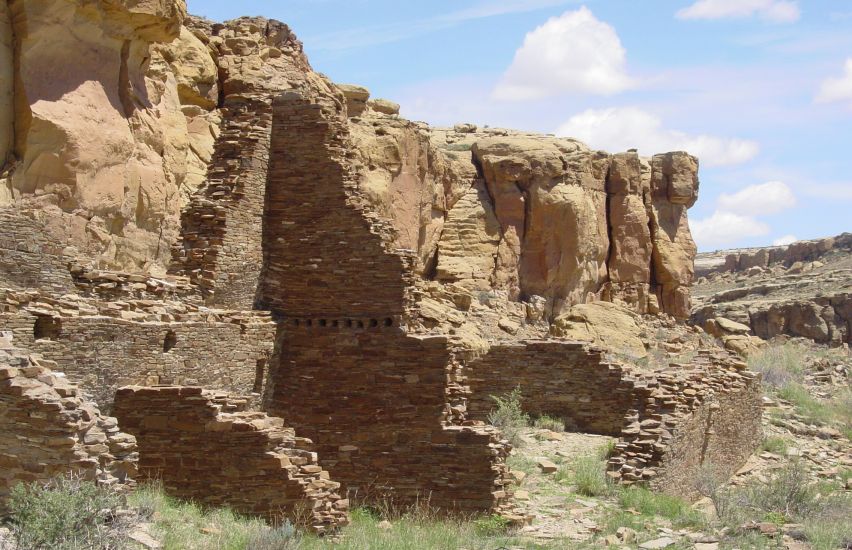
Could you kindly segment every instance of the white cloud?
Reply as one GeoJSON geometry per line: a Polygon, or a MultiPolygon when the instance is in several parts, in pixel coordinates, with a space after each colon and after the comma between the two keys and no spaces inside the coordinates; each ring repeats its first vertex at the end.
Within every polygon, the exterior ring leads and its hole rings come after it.
{"type": "Polygon", "coordinates": [[[719,166],[740,164],[753,158],[759,151],[758,143],[752,141],[718,137],[704,134],[692,135],[680,131],[664,128],[661,119],[651,113],[635,107],[620,107],[605,109],[589,109],[574,116],[556,130],[558,135],[579,138],[593,147],[613,151],[622,151],[633,148],[639,149],[642,154],[647,155],[678,150],[684,150],[698,157],[704,166],[719,166]]]}
{"type": "Polygon", "coordinates": [[[566,12],[560,16],[552,18],[526,35],[523,45],[516,51],[513,61],[494,90],[494,98],[504,100],[530,100],[546,98],[566,93],[581,93],[599,95],[611,95],[634,87],[634,82],[626,73],[626,53],[614,28],[608,24],[597,19],[588,8],[582,6],[579,10],[566,12]]]}
{"type": "Polygon", "coordinates": [[[764,20],[775,23],[791,23],[797,21],[801,15],[797,2],[788,0],[699,0],[691,5],[678,11],[675,16],[681,19],[710,19],[759,17],[764,20]]]}
{"type": "Polygon", "coordinates": [[[793,243],[798,240],[796,236],[792,235],[787,235],[776,239],[772,242],[773,246],[785,246],[793,243]]]}
{"type": "Polygon", "coordinates": [[[816,99],[817,102],[825,103],[834,102],[852,101],[852,58],[848,58],[845,63],[843,75],[835,78],[833,77],[825,79],[822,83],[816,99]]]}
{"type": "Polygon", "coordinates": [[[749,186],[734,194],[722,194],[718,199],[718,205],[721,210],[743,215],[771,215],[796,206],[796,199],[790,187],[779,181],[771,181],[766,183],[749,186]]]}
{"type": "Polygon", "coordinates": [[[692,220],[689,225],[695,240],[701,249],[705,250],[734,244],[748,238],[763,236],[770,232],[769,226],[751,217],[717,210],[710,216],[702,219],[692,220]]]}

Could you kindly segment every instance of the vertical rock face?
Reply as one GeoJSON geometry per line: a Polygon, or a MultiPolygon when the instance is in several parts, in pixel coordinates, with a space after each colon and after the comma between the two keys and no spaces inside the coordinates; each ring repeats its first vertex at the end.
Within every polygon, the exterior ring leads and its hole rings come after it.
{"type": "MultiPolygon", "coordinates": [[[[218,121],[208,113],[218,102],[217,68],[206,47],[182,25],[187,12],[183,0],[72,2],[55,0],[36,2],[13,0],[8,2],[15,57],[13,80],[2,79],[3,84],[14,82],[14,154],[18,161],[7,185],[5,202],[32,202],[56,221],[56,240],[70,242],[104,263],[118,267],[140,269],[165,262],[169,243],[177,235],[179,211],[191,187],[203,180],[209,155],[210,127],[218,121]]],[[[5,115],[7,90],[0,91],[0,154],[10,135],[5,115]]],[[[8,71],[6,60],[7,28],[0,49],[0,71],[8,71]]]]}
{"type": "Polygon", "coordinates": [[[662,309],[679,318],[688,318],[690,311],[689,290],[694,274],[694,260],[697,250],[689,229],[687,211],[696,201],[698,190],[698,160],[684,152],[653,156],[651,170],[651,203],[650,214],[653,245],[654,280],[660,287],[659,294],[662,309]]]}
{"type": "MultiPolygon", "coordinates": [[[[13,121],[14,117],[14,51],[11,19],[7,2],[0,2],[0,178],[6,170],[7,157],[11,150],[14,137],[13,121]]],[[[4,190],[0,187],[0,205],[4,202],[4,190]]]]}

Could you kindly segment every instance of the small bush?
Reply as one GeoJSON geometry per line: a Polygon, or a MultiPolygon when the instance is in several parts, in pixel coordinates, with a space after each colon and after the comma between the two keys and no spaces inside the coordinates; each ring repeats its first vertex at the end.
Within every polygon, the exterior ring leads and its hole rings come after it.
{"type": "Polygon", "coordinates": [[[470,151],[472,147],[472,143],[450,143],[452,144],[447,144],[442,148],[448,151],[470,151]]]}
{"type": "Polygon", "coordinates": [[[249,531],[246,538],[246,544],[245,548],[248,550],[288,550],[298,548],[300,539],[295,529],[289,522],[287,522],[277,527],[270,527],[259,525],[254,529],[249,531]]]}
{"type": "Polygon", "coordinates": [[[750,369],[762,373],[763,383],[770,387],[778,389],[783,388],[791,384],[797,384],[802,382],[804,378],[804,370],[803,366],[805,351],[802,347],[791,343],[769,345],[761,352],[751,354],[748,361],[750,369]]]}
{"type": "Polygon", "coordinates": [[[12,488],[9,503],[9,510],[13,523],[12,527],[13,535],[19,547],[31,550],[47,549],[54,550],[108,550],[126,545],[130,521],[119,518],[117,513],[123,502],[123,498],[108,488],[102,487],[74,476],[56,478],[46,483],[18,484],[12,488]]]}
{"type": "Polygon", "coordinates": [[[681,528],[686,527],[702,527],[705,521],[701,513],[691,508],[689,504],[680,498],[664,494],[653,492],[643,487],[630,486],[621,491],[619,495],[619,502],[622,508],[629,510],[634,510],[645,516],[659,516],[669,519],[675,527],[681,528]]]}
{"type": "Polygon", "coordinates": [[[535,419],[534,424],[535,428],[550,430],[556,432],[561,432],[565,431],[565,424],[563,420],[551,417],[547,415],[543,415],[535,419]]]}
{"type": "Polygon", "coordinates": [[[604,446],[593,454],[577,457],[569,463],[562,465],[556,473],[554,479],[560,483],[573,485],[578,494],[586,496],[600,496],[612,493],[613,486],[607,477],[605,471],[606,466],[604,455],[607,446],[604,446]]]}
{"type": "Polygon", "coordinates": [[[492,515],[474,519],[473,524],[475,533],[480,536],[490,537],[502,535],[508,531],[510,524],[509,520],[499,515],[492,515]]]}
{"type": "Polygon", "coordinates": [[[488,419],[490,424],[500,429],[511,444],[517,447],[523,443],[521,437],[521,431],[530,426],[530,418],[522,409],[522,399],[520,387],[516,387],[512,392],[503,396],[491,396],[498,406],[488,414],[488,419]]]}
{"type": "Polygon", "coordinates": [[[786,455],[789,448],[789,440],[783,437],[769,436],[764,439],[761,445],[761,450],[782,455],[786,455]]]}

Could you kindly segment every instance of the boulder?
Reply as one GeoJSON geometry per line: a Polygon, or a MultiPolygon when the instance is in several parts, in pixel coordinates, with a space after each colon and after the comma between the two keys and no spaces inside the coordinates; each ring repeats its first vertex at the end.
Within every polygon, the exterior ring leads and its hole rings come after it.
{"type": "Polygon", "coordinates": [[[347,112],[350,117],[357,117],[364,113],[367,107],[367,102],[370,97],[370,93],[368,89],[362,86],[350,84],[338,84],[337,86],[341,91],[345,97],[347,108],[347,112]]]}
{"type": "Polygon", "coordinates": [[[398,115],[400,111],[400,106],[399,104],[386,99],[375,99],[377,100],[368,101],[367,105],[374,111],[388,115],[398,115]]]}
{"type": "Polygon", "coordinates": [[[637,358],[648,356],[640,335],[642,330],[638,322],[638,316],[631,311],[609,302],[595,302],[591,303],[575,305],[565,313],[556,318],[551,327],[551,336],[591,342],[611,351],[637,358]]]}

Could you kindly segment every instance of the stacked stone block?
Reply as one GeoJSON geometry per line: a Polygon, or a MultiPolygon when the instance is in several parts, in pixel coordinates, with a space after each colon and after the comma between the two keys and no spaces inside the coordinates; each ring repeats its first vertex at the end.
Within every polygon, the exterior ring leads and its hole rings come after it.
{"type": "Polygon", "coordinates": [[[418,334],[413,328],[419,315],[414,253],[396,248],[393,225],[375,213],[360,191],[352,158],[343,96],[286,91],[274,100],[272,148],[264,232],[264,275],[261,285],[262,302],[280,317],[267,409],[281,416],[316,443],[321,462],[353,494],[366,499],[389,497],[402,505],[425,501],[443,509],[468,513],[501,510],[509,496],[505,460],[510,448],[495,429],[472,423],[464,425],[464,389],[459,383],[460,355],[447,336],[418,334]]]}
{"type": "Polygon", "coordinates": [[[227,395],[204,390],[199,387],[124,387],[116,393],[115,412],[123,427],[135,435],[139,441],[141,475],[161,481],[166,491],[180,498],[189,499],[211,506],[227,506],[240,513],[264,517],[274,522],[286,519],[322,534],[331,532],[348,523],[348,501],[339,495],[339,486],[319,464],[310,440],[296,436],[293,429],[284,427],[284,420],[261,413],[240,412],[227,395]]]}
{"type": "Polygon", "coordinates": [[[7,339],[0,340],[0,512],[12,486],[24,482],[46,481],[54,477],[72,474],[107,485],[131,484],[136,474],[137,462],[136,441],[134,437],[120,431],[114,418],[103,416],[95,405],[83,398],[79,389],[40,363],[48,364],[11,347],[7,339]]]}
{"type": "Polygon", "coordinates": [[[271,101],[268,95],[233,98],[221,111],[223,121],[205,184],[195,193],[191,202],[183,212],[181,238],[172,249],[173,273],[187,276],[199,288],[207,303],[223,307],[249,309],[254,306],[262,262],[261,241],[271,128],[271,101]]]}

